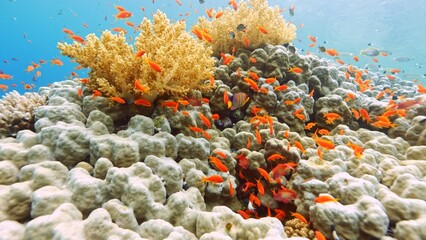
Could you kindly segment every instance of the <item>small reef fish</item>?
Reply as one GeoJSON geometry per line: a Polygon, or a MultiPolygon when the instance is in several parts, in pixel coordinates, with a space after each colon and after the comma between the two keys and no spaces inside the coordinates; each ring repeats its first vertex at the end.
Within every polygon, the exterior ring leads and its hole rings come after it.
{"type": "Polygon", "coordinates": [[[1,73],[0,75],[0,79],[11,79],[14,77],[12,75],[1,73]]]}
{"type": "Polygon", "coordinates": [[[378,56],[380,54],[380,50],[376,48],[372,47],[367,48],[362,50],[361,51],[359,55],[363,55],[373,57],[378,56]]]}
{"type": "Polygon", "coordinates": [[[293,4],[289,7],[289,12],[290,16],[294,16],[295,8],[293,4]]]}
{"type": "Polygon", "coordinates": [[[5,92],[8,90],[8,86],[3,84],[0,84],[0,89],[4,90],[2,91],[5,92]]]}
{"type": "Polygon", "coordinates": [[[405,57],[402,56],[400,57],[393,58],[394,61],[399,62],[407,62],[412,60],[415,58],[405,57]]]}
{"type": "Polygon", "coordinates": [[[248,102],[250,98],[244,93],[236,93],[232,95],[230,100],[232,103],[230,108],[231,112],[233,110],[235,110],[243,106],[248,102]]]}
{"type": "Polygon", "coordinates": [[[200,5],[201,4],[204,4],[205,2],[205,0],[199,0],[200,5]]]}
{"type": "Polygon", "coordinates": [[[205,183],[203,182],[210,183],[221,183],[225,180],[219,175],[212,175],[208,177],[202,177],[202,181],[201,179],[200,183],[205,183]]]}
{"type": "Polygon", "coordinates": [[[134,101],[135,106],[136,105],[150,107],[152,105],[151,102],[148,101],[148,100],[141,98],[134,101]]]}
{"type": "Polygon", "coordinates": [[[132,16],[132,13],[128,11],[124,10],[119,10],[119,14],[118,12],[116,16],[115,14],[115,18],[118,19],[126,19],[132,16]]]}
{"type": "Polygon", "coordinates": [[[302,215],[298,213],[290,212],[292,216],[298,219],[302,222],[306,224],[308,224],[308,222],[302,215]]]}
{"type": "Polygon", "coordinates": [[[247,28],[244,24],[238,24],[236,28],[237,31],[241,31],[244,32],[248,29],[247,28]]]}

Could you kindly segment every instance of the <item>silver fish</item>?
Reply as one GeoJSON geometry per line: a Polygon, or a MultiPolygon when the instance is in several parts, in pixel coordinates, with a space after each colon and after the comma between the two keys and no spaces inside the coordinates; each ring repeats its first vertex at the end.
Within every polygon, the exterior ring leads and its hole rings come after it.
{"type": "Polygon", "coordinates": [[[363,50],[362,49],[359,55],[363,55],[372,57],[377,56],[380,54],[380,50],[379,49],[372,47],[368,47],[370,48],[367,48],[363,50]]]}
{"type": "Polygon", "coordinates": [[[229,32],[229,35],[230,39],[234,39],[236,35],[235,32],[229,32]]]}
{"type": "Polygon", "coordinates": [[[406,57],[397,57],[392,59],[395,61],[398,62],[407,62],[412,60],[414,58],[406,57]]]}

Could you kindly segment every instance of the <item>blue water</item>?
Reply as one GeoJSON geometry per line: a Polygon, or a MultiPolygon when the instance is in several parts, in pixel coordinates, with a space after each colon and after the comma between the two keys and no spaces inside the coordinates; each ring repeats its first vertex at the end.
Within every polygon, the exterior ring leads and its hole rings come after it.
{"type": "MultiPolygon", "coordinates": [[[[152,14],[159,9],[166,13],[171,20],[186,19],[188,28],[197,21],[198,16],[205,15],[205,9],[229,6],[227,0],[207,0],[203,5],[197,0],[181,0],[184,6],[180,6],[173,0],[156,0],[154,4],[151,0],[104,1],[90,0],[39,0],[35,1],[17,0],[0,0],[0,29],[1,33],[0,44],[0,71],[14,76],[12,80],[0,80],[0,84],[9,85],[9,91],[14,89],[20,92],[25,92],[22,84],[34,84],[32,91],[37,91],[40,86],[44,86],[56,81],[68,79],[73,71],[82,77],[87,77],[87,70],[74,70],[77,64],[71,63],[67,57],[61,56],[55,45],[61,41],[72,42],[62,31],[64,27],[73,30],[77,35],[84,36],[93,32],[99,36],[102,30],[114,27],[123,27],[129,31],[129,35],[133,35],[133,30],[125,24],[126,20],[115,20],[114,16],[117,12],[113,5],[121,5],[134,14],[129,20],[137,25],[144,17],[151,18],[152,14]],[[48,62],[29,74],[25,71],[28,65],[41,59],[48,62]],[[49,59],[58,58],[64,62],[64,66],[51,65],[49,59]],[[32,79],[38,69],[42,73],[41,77],[32,79]],[[188,16],[179,16],[187,12],[191,14],[188,16]],[[145,6],[145,11],[140,10],[145,6]],[[196,8],[199,13],[194,13],[196,8]],[[84,22],[89,28],[84,27],[84,22]],[[16,88],[10,85],[16,84],[16,88]]],[[[422,75],[426,73],[426,48],[424,42],[426,38],[426,29],[422,26],[426,21],[426,1],[374,0],[318,0],[286,1],[270,0],[268,5],[278,5],[286,10],[282,13],[285,19],[303,27],[298,29],[295,45],[305,52],[309,51],[314,54],[319,54],[316,47],[309,48],[310,41],[307,36],[312,35],[318,38],[318,44],[330,48],[334,48],[340,52],[357,54],[369,45],[385,50],[391,51],[392,55],[385,57],[377,57],[382,68],[399,68],[406,73],[422,75]],[[391,59],[401,56],[415,58],[408,62],[396,62],[391,59]],[[295,4],[295,16],[289,16],[288,6],[295,4]]],[[[355,63],[350,56],[342,56],[344,62],[363,67],[373,61],[368,57],[361,57],[359,62],[355,63]]],[[[426,82],[426,78],[418,78],[419,81],[426,82]]]]}

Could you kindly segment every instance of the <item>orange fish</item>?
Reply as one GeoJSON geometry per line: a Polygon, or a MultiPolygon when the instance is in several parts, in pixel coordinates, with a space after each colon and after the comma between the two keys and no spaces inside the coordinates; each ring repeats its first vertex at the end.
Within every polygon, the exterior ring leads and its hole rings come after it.
{"type": "Polygon", "coordinates": [[[222,15],[223,17],[224,12],[223,11],[219,11],[216,15],[215,17],[216,19],[221,17],[222,15]]]}
{"type": "Polygon", "coordinates": [[[161,103],[161,106],[165,107],[169,107],[173,108],[174,112],[177,112],[177,109],[179,105],[177,102],[173,101],[165,101],[161,103]]]}
{"type": "Polygon", "coordinates": [[[258,62],[257,61],[255,58],[251,57],[249,59],[250,62],[254,63],[258,62]]]}
{"type": "Polygon", "coordinates": [[[269,161],[274,161],[279,159],[283,160],[287,159],[285,157],[280,154],[276,154],[278,153],[270,155],[267,159],[269,161]]]}
{"type": "Polygon", "coordinates": [[[160,65],[159,65],[153,61],[152,61],[148,59],[145,60],[145,61],[151,68],[153,70],[157,72],[161,73],[162,69],[161,69],[160,65]]]}
{"type": "Polygon", "coordinates": [[[132,13],[128,11],[124,10],[120,10],[115,17],[117,19],[126,19],[132,16],[132,13]]]}
{"type": "Polygon", "coordinates": [[[314,43],[317,41],[316,37],[309,35],[308,34],[308,38],[314,43]]]}
{"type": "Polygon", "coordinates": [[[211,128],[212,126],[211,122],[209,120],[206,116],[201,113],[199,113],[199,116],[203,123],[207,128],[211,128]]]}
{"type": "Polygon", "coordinates": [[[223,164],[221,160],[215,157],[211,156],[209,156],[210,162],[220,171],[224,172],[228,172],[228,168],[223,164]]]}
{"type": "Polygon", "coordinates": [[[292,216],[298,219],[302,222],[306,224],[308,224],[307,220],[300,214],[298,213],[290,212],[292,216]]]}
{"type": "Polygon", "coordinates": [[[364,120],[368,123],[367,124],[372,121],[371,120],[371,119],[368,112],[365,109],[361,108],[360,110],[359,108],[359,113],[363,120],[364,120]]]}
{"type": "Polygon", "coordinates": [[[4,90],[2,91],[5,92],[8,90],[8,86],[3,84],[0,84],[0,89],[4,90]]]}
{"type": "Polygon", "coordinates": [[[146,86],[142,86],[144,85],[140,84],[139,79],[136,79],[135,82],[135,88],[140,91],[144,93],[148,93],[149,92],[149,88],[146,86]]]}
{"type": "Polygon", "coordinates": [[[93,96],[92,94],[93,97],[102,96],[102,93],[99,91],[95,89],[93,91],[93,96]]]}
{"type": "Polygon", "coordinates": [[[257,184],[257,188],[259,193],[263,196],[264,194],[264,188],[262,184],[259,179],[256,180],[257,184]]]}
{"type": "Polygon", "coordinates": [[[234,189],[231,182],[230,178],[228,178],[229,190],[231,198],[232,197],[235,195],[234,189]]]}
{"type": "Polygon", "coordinates": [[[359,60],[358,56],[354,55],[353,58],[354,61],[356,62],[360,61],[359,60]]]}
{"type": "Polygon", "coordinates": [[[116,102],[121,104],[125,104],[126,103],[125,100],[119,97],[110,97],[109,99],[116,102]]]}
{"type": "Polygon", "coordinates": [[[288,189],[283,186],[281,186],[281,188],[277,191],[279,192],[273,192],[272,191],[274,200],[278,201],[279,202],[288,203],[293,200],[296,199],[297,195],[296,192],[290,189],[288,189]]]}
{"type": "Polygon", "coordinates": [[[12,79],[13,77],[13,76],[8,74],[0,73],[0,79],[12,79]]]}
{"type": "Polygon", "coordinates": [[[208,177],[202,177],[202,181],[201,179],[200,183],[205,183],[203,182],[210,183],[208,182],[213,183],[221,183],[225,180],[219,175],[212,175],[208,177]]]}
{"type": "Polygon", "coordinates": [[[52,59],[51,62],[52,66],[53,65],[63,66],[63,62],[61,60],[57,59],[52,59]]]}
{"type": "Polygon", "coordinates": [[[281,221],[283,221],[284,220],[286,216],[285,212],[279,209],[274,209],[274,210],[276,214],[274,217],[280,220],[281,221]]]}
{"type": "Polygon", "coordinates": [[[260,175],[264,178],[269,182],[271,182],[271,179],[268,172],[265,170],[259,167],[260,168],[257,168],[258,171],[260,175]]]}
{"type": "Polygon", "coordinates": [[[260,32],[263,34],[267,34],[268,32],[265,27],[261,26],[257,26],[257,28],[259,31],[260,32]]]}
{"type": "Polygon", "coordinates": [[[258,206],[259,207],[261,206],[261,202],[259,198],[257,198],[252,192],[249,197],[249,201],[258,206]]]}
{"type": "Polygon", "coordinates": [[[136,105],[150,107],[152,105],[150,101],[149,101],[145,99],[141,98],[134,101],[135,106],[136,105]]]}
{"type": "Polygon", "coordinates": [[[333,56],[337,56],[340,54],[334,49],[326,49],[325,52],[326,54],[335,57],[333,56]]]}
{"type": "Polygon", "coordinates": [[[62,31],[67,34],[70,35],[74,35],[74,32],[72,30],[65,28],[63,28],[62,31]]]}
{"type": "Polygon", "coordinates": [[[288,72],[291,72],[299,74],[303,73],[303,70],[302,69],[297,67],[292,67],[294,68],[289,68],[288,72]]]}
{"type": "Polygon", "coordinates": [[[304,128],[304,129],[309,130],[317,124],[315,122],[311,122],[307,124],[304,128]]]}
{"type": "Polygon", "coordinates": [[[70,35],[69,37],[78,42],[82,44],[86,44],[85,40],[80,36],[76,35],[70,35]]]}
{"type": "Polygon", "coordinates": [[[303,153],[307,152],[306,151],[303,147],[303,146],[300,142],[296,140],[295,142],[295,146],[303,153]]]}
{"type": "Polygon", "coordinates": [[[271,84],[275,82],[276,81],[276,77],[272,77],[265,79],[265,82],[269,84],[271,84]]]}
{"type": "Polygon", "coordinates": [[[284,91],[289,88],[288,87],[286,84],[281,84],[283,85],[277,86],[274,87],[274,91],[284,91]]]}
{"type": "Polygon", "coordinates": [[[335,147],[333,142],[325,139],[318,138],[315,140],[318,145],[324,148],[329,149],[334,149],[335,147]]]}
{"type": "Polygon", "coordinates": [[[339,114],[335,113],[331,113],[333,112],[329,113],[324,113],[323,115],[326,120],[326,123],[329,124],[334,124],[334,120],[341,118],[341,116],[339,114]]]}
{"type": "Polygon", "coordinates": [[[319,203],[334,202],[338,202],[338,199],[335,198],[331,196],[327,195],[321,195],[317,197],[314,200],[315,203],[319,203]]]}
{"type": "Polygon", "coordinates": [[[127,10],[123,7],[118,5],[113,6],[119,11],[125,11],[127,10]]]}
{"type": "Polygon", "coordinates": [[[250,47],[250,42],[247,36],[244,36],[243,38],[243,42],[245,46],[246,47],[250,47]]]}
{"type": "Polygon", "coordinates": [[[325,236],[319,231],[315,231],[314,234],[315,232],[315,238],[318,240],[327,240],[325,236]]]}
{"type": "Polygon", "coordinates": [[[78,88],[77,91],[78,96],[81,97],[82,97],[82,94],[83,92],[81,88],[78,88]]]}

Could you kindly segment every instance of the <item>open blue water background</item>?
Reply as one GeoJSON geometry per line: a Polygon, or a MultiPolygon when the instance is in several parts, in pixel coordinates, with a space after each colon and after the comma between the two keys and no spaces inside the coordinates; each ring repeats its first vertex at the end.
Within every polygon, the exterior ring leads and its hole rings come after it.
{"type": "MultiPolygon", "coordinates": [[[[184,6],[180,6],[173,0],[140,0],[115,1],[95,0],[33,0],[0,0],[0,70],[15,77],[11,80],[0,80],[0,84],[16,84],[16,87],[9,87],[9,91],[15,89],[20,92],[25,92],[22,82],[36,85],[31,91],[37,91],[38,87],[57,81],[68,79],[73,70],[82,77],[87,77],[87,71],[73,69],[77,64],[71,63],[67,57],[61,56],[55,45],[61,41],[72,42],[62,31],[64,27],[73,30],[77,35],[84,36],[92,32],[99,36],[101,31],[115,27],[124,27],[132,36],[133,30],[124,23],[130,21],[137,25],[145,17],[151,18],[152,14],[159,9],[167,14],[169,18],[175,20],[186,19],[188,29],[194,24],[200,15],[205,15],[205,10],[212,7],[227,7],[228,0],[207,0],[201,5],[198,0],[181,0],[184,6]],[[42,77],[33,80],[34,72],[28,73],[24,70],[33,62],[37,62],[41,59],[49,62],[40,67],[42,77]],[[120,5],[134,13],[129,20],[114,20],[114,16],[117,12],[113,5],[120,5]],[[58,58],[64,62],[64,66],[51,65],[49,59],[58,58]],[[179,15],[187,12],[191,13],[188,17],[179,15]],[[84,27],[83,23],[87,24],[88,28],[84,27]],[[140,10],[145,6],[145,11],[140,10]],[[199,13],[194,13],[196,8],[199,13]]],[[[357,54],[369,44],[380,49],[391,51],[392,55],[385,57],[377,57],[382,68],[399,68],[405,73],[418,75],[407,79],[411,80],[415,78],[425,83],[426,79],[422,75],[426,73],[426,30],[423,26],[426,22],[426,1],[376,0],[311,0],[289,1],[270,0],[268,5],[278,5],[286,10],[282,13],[285,19],[303,27],[298,29],[297,38],[293,43],[302,51],[309,51],[314,54],[319,54],[316,48],[309,48],[310,41],[308,35],[316,36],[319,44],[329,48],[334,48],[340,52],[357,54]],[[397,62],[392,59],[397,57],[409,57],[414,59],[408,62],[397,62]],[[295,16],[289,16],[288,8],[293,3],[295,7],[295,16]]],[[[370,57],[361,57],[359,62],[355,63],[350,56],[343,56],[342,61],[362,67],[373,62],[370,57]]]]}

